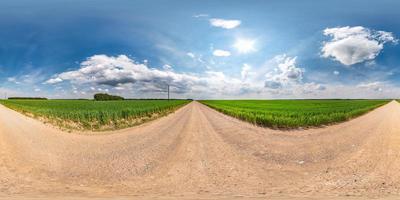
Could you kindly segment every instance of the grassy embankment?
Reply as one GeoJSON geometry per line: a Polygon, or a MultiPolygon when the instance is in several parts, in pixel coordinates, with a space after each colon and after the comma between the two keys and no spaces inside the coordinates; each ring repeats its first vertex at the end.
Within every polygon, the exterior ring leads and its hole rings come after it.
{"type": "Polygon", "coordinates": [[[94,130],[94,131],[119,129],[136,125],[168,114],[185,105],[191,101],[185,100],[135,100],[113,101],[70,100],[2,100],[0,103],[10,108],[49,123],[70,130],[94,130]]]}
{"type": "Polygon", "coordinates": [[[315,127],[345,121],[363,114],[390,101],[387,100],[204,100],[200,102],[223,113],[260,126],[275,128],[292,129],[302,127],[315,127]]]}

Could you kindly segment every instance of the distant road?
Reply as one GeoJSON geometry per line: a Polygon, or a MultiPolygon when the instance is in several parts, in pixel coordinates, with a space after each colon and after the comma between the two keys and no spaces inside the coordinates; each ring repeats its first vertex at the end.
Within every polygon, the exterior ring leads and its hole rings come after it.
{"type": "Polygon", "coordinates": [[[100,135],[91,135],[75,133],[66,133],[0,105],[0,197],[20,199],[34,197],[43,197],[63,199],[81,197],[124,197],[128,196],[144,199],[167,197],[163,199],[226,199],[267,198],[304,197],[344,199],[348,196],[372,197],[385,197],[395,199],[400,192],[400,105],[393,101],[367,114],[347,122],[322,128],[303,130],[283,131],[260,128],[219,113],[197,102],[193,102],[166,117],[139,126],[100,135]]]}

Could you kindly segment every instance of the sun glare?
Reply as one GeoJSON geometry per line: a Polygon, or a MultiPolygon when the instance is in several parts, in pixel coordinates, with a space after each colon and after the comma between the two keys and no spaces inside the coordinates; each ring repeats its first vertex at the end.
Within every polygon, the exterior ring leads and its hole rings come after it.
{"type": "Polygon", "coordinates": [[[245,39],[239,39],[235,42],[234,47],[241,53],[247,53],[257,50],[254,48],[255,42],[255,40],[245,39]]]}

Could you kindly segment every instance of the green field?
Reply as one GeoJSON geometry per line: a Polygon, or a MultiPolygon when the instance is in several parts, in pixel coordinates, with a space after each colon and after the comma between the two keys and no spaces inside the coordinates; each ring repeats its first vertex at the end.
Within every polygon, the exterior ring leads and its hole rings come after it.
{"type": "Polygon", "coordinates": [[[223,113],[249,122],[261,126],[273,128],[287,128],[287,129],[303,127],[314,127],[344,121],[363,114],[388,102],[388,100],[205,100],[200,102],[223,113]]]}
{"type": "Polygon", "coordinates": [[[23,113],[67,129],[100,130],[107,130],[118,129],[136,125],[167,114],[190,102],[187,100],[135,100],[113,101],[70,100],[2,100],[0,103],[10,108],[23,113]]]}

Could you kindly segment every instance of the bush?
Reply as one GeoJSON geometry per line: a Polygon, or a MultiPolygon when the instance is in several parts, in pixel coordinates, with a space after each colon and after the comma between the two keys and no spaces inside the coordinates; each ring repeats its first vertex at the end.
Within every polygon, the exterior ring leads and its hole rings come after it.
{"type": "Polygon", "coordinates": [[[111,95],[104,93],[99,93],[94,95],[94,100],[99,101],[104,101],[119,100],[124,100],[124,98],[119,96],[111,95]]]}

